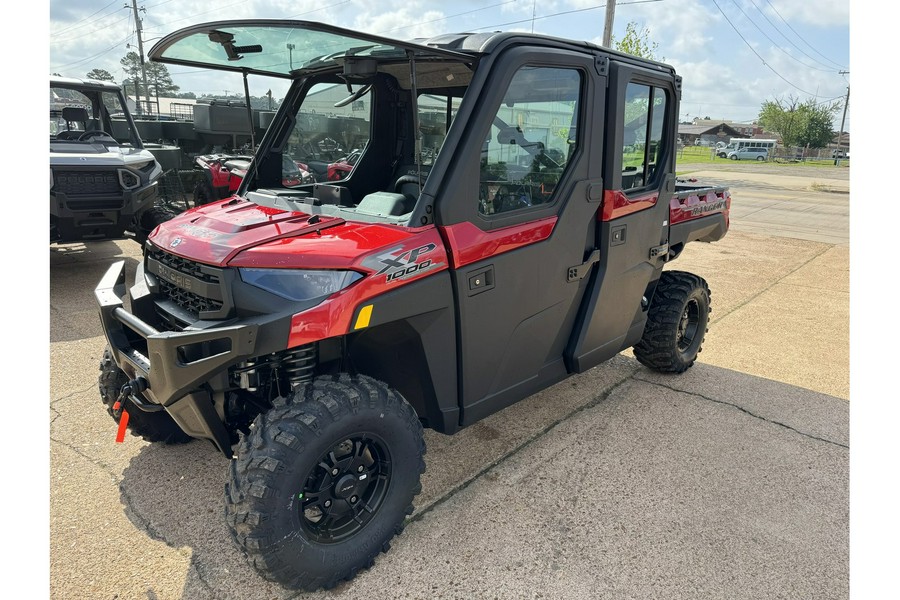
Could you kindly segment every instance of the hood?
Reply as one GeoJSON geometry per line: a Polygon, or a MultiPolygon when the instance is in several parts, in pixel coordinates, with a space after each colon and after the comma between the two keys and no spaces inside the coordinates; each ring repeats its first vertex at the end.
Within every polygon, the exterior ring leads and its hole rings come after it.
{"type": "Polygon", "coordinates": [[[146,150],[114,145],[107,146],[101,143],[89,143],[60,140],[50,142],[50,166],[60,165],[89,167],[94,166],[121,166],[140,167],[155,159],[153,154],[146,150]]]}
{"type": "Polygon", "coordinates": [[[236,197],[196,208],[163,223],[150,238],[151,242],[166,251],[194,261],[221,267],[230,266],[269,268],[352,268],[359,265],[364,256],[388,245],[393,246],[416,235],[418,230],[393,225],[349,222],[342,218],[269,208],[236,197]]]}

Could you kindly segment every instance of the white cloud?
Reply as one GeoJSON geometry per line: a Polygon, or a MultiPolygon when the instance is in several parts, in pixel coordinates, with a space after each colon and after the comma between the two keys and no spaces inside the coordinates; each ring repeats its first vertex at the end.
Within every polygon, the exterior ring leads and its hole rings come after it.
{"type": "Polygon", "coordinates": [[[792,0],[770,0],[765,4],[766,0],[755,0],[758,6],[770,13],[770,18],[777,23],[782,23],[778,17],[779,13],[792,27],[803,24],[824,27],[842,26],[849,23],[850,13],[850,6],[848,0],[817,0],[813,2],[807,2],[792,0]]]}

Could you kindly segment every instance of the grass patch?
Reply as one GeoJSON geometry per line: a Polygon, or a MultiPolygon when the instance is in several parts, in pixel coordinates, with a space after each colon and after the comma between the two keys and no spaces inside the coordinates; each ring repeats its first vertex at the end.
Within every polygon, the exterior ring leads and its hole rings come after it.
{"type": "Polygon", "coordinates": [[[840,189],[836,189],[828,185],[817,182],[813,182],[808,188],[812,191],[830,193],[839,193],[848,194],[850,190],[840,189]]]}
{"type": "MultiPolygon", "coordinates": [[[[709,147],[697,146],[686,146],[676,150],[676,165],[679,163],[684,164],[725,163],[732,162],[731,160],[717,157],[713,149],[709,147]]],[[[743,160],[734,162],[741,164],[764,164],[778,166],[807,166],[821,168],[849,168],[849,159],[841,159],[840,165],[834,165],[834,160],[830,158],[810,159],[799,161],[776,157],[768,161],[743,160]]]]}

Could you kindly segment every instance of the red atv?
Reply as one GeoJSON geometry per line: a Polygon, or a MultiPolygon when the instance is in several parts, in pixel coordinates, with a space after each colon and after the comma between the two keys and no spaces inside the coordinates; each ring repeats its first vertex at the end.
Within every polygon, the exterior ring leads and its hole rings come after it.
{"type": "MultiPolygon", "coordinates": [[[[216,154],[199,155],[195,159],[195,168],[202,172],[203,176],[196,184],[193,191],[194,205],[198,206],[229,197],[237,191],[248,169],[253,156],[242,154],[233,154],[220,153],[216,154]]],[[[314,183],[316,179],[313,173],[306,164],[292,160],[287,154],[282,157],[282,185],[286,187],[293,187],[305,184],[314,183]]]]}
{"type": "Polygon", "coordinates": [[[340,181],[348,177],[357,161],[362,154],[362,150],[357,149],[352,151],[349,155],[327,165],[327,181],[340,181]]]}

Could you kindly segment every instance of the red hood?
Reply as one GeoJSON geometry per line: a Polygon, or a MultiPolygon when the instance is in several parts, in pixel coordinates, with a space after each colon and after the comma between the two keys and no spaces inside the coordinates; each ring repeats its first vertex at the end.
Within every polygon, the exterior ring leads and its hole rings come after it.
{"type": "Polygon", "coordinates": [[[386,246],[394,246],[418,234],[422,230],[388,225],[348,222],[341,218],[286,211],[261,206],[242,200],[225,200],[193,209],[162,224],[150,238],[153,243],[169,252],[196,261],[217,266],[230,266],[286,268],[350,268],[361,263],[362,257],[386,246]]]}

